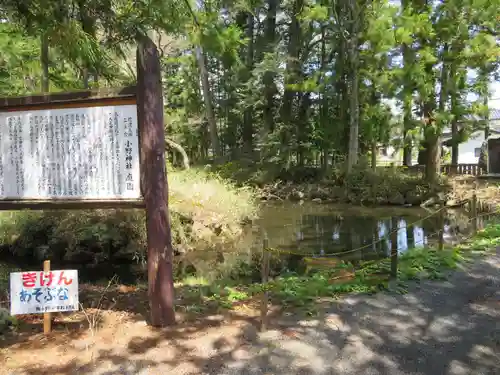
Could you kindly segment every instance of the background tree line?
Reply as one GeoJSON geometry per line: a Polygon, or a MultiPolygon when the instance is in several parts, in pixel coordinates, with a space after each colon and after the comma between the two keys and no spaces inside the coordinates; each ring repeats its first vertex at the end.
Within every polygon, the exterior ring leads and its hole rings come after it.
{"type": "Polygon", "coordinates": [[[488,83],[497,78],[499,61],[500,0],[453,0],[441,1],[419,0],[236,0],[174,1],[168,0],[4,0],[0,8],[0,96],[133,84],[135,80],[135,47],[137,39],[148,34],[159,47],[164,74],[166,126],[170,138],[183,146],[191,160],[201,162],[211,159],[216,161],[245,160],[259,164],[271,163],[282,167],[320,165],[325,171],[344,159],[349,172],[363,155],[371,154],[375,165],[378,146],[392,144],[404,149],[403,164],[410,165],[417,144],[429,183],[438,175],[443,128],[452,129],[452,164],[458,161],[458,145],[472,130],[487,129],[488,83]],[[465,127],[461,121],[472,112],[485,120],[465,127]],[[401,110],[396,114],[388,103],[396,103],[401,110]],[[475,93],[475,100],[466,100],[475,93]]]}

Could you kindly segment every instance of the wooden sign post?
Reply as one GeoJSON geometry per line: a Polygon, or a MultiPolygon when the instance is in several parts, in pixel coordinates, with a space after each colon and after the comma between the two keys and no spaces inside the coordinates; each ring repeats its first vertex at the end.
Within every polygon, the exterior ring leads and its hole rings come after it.
{"type": "MultiPolygon", "coordinates": [[[[51,331],[51,322],[52,324],[51,318],[51,314],[50,312],[46,312],[45,314],[44,312],[44,322],[43,324],[44,334],[48,335],[51,331]]],[[[50,260],[45,260],[43,264],[43,272],[46,274],[50,272],[50,260]]]]}
{"type": "Polygon", "coordinates": [[[138,93],[137,98],[138,116],[140,125],[141,186],[146,207],[146,221],[148,244],[148,289],[151,312],[151,322],[153,326],[171,325],[175,323],[173,273],[173,252],[171,240],[171,231],[168,210],[168,189],[165,168],[165,138],[163,116],[163,100],[161,74],[158,50],[149,37],[144,37],[140,42],[137,52],[138,93]]]}
{"type": "MultiPolygon", "coordinates": [[[[138,86],[118,90],[104,90],[51,94],[26,97],[0,99],[0,210],[37,209],[145,208],[146,212],[149,298],[151,311],[151,323],[154,327],[175,324],[172,265],[173,253],[168,208],[168,190],[164,157],[165,145],[161,72],[158,51],[152,40],[144,36],[139,42],[137,53],[137,68],[138,86]]],[[[46,327],[50,328],[49,315],[45,315],[46,327]]]]}

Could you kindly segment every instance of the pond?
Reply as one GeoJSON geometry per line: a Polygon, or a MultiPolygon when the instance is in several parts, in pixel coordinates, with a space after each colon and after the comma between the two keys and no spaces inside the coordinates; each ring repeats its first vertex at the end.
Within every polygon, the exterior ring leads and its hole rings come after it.
{"type": "MultiPolygon", "coordinates": [[[[190,253],[191,264],[201,277],[213,272],[217,275],[219,265],[225,269],[237,269],[237,263],[230,263],[237,258],[248,264],[255,265],[255,271],[260,270],[260,265],[256,265],[252,252],[261,254],[264,233],[267,235],[270,247],[283,254],[280,264],[286,269],[300,272],[303,268],[302,257],[327,256],[332,255],[354,263],[361,261],[380,259],[391,255],[391,238],[390,234],[397,225],[397,249],[400,254],[411,248],[422,247],[437,242],[439,229],[444,220],[444,243],[456,243],[472,233],[472,226],[467,212],[460,210],[447,210],[444,216],[437,215],[432,211],[416,208],[404,208],[378,207],[370,208],[346,205],[334,205],[309,202],[301,204],[288,202],[278,202],[262,204],[259,218],[251,225],[247,226],[247,234],[238,245],[241,257],[224,257],[222,251],[209,252],[205,250],[190,253]]],[[[114,262],[95,265],[77,264],[55,265],[57,266],[78,267],[82,282],[108,279],[116,274],[123,283],[132,283],[145,278],[147,268],[141,263],[124,261],[119,263],[114,262]]],[[[33,261],[27,262],[20,259],[0,259],[0,272],[2,265],[6,269],[21,267],[33,267],[33,261]]],[[[479,228],[487,221],[479,221],[479,228]]],[[[179,268],[175,268],[176,276],[179,268]]],[[[5,270],[4,275],[9,275],[5,270]]]]}
{"type": "MultiPolygon", "coordinates": [[[[397,249],[400,254],[410,248],[421,247],[438,242],[441,225],[444,229],[443,241],[449,244],[458,242],[472,232],[472,224],[467,212],[463,210],[446,210],[442,216],[432,211],[419,208],[368,208],[343,205],[326,205],[315,203],[296,204],[280,202],[273,204],[267,204],[262,207],[261,216],[256,222],[261,234],[265,232],[269,240],[269,246],[285,253],[302,254],[310,256],[317,256],[337,254],[346,260],[370,260],[389,256],[391,251],[391,239],[389,235],[397,227],[397,249]]],[[[479,227],[485,224],[486,220],[479,220],[479,227]]]]}

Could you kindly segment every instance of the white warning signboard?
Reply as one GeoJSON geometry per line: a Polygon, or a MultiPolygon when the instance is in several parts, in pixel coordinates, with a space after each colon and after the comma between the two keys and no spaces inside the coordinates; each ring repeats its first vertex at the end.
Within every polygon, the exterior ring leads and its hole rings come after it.
{"type": "Polygon", "coordinates": [[[56,270],[46,272],[42,271],[22,272],[10,273],[10,291],[11,315],[40,313],[49,312],[55,312],[74,311],[79,309],[78,288],[78,274],[77,270],[56,270]]]}

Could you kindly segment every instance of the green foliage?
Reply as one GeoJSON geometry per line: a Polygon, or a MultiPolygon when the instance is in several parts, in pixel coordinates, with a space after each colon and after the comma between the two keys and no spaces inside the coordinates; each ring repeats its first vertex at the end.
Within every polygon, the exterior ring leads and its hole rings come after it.
{"type": "MultiPolygon", "coordinates": [[[[9,265],[4,263],[0,263],[0,303],[5,301],[7,300],[9,288],[10,272],[17,272],[21,270],[16,267],[13,267],[9,265]]],[[[4,252],[5,249],[0,250],[4,252]]]]}
{"type": "MultiPolygon", "coordinates": [[[[44,259],[50,259],[56,264],[79,264],[88,267],[96,266],[141,264],[146,258],[146,245],[145,218],[143,210],[47,211],[29,211],[3,212],[0,216],[0,242],[16,257],[38,264],[44,259]]],[[[242,227],[242,223],[255,215],[256,209],[252,191],[248,189],[238,189],[222,179],[208,174],[202,171],[190,170],[169,173],[170,201],[170,214],[174,249],[179,253],[187,253],[195,250],[199,253],[205,250],[213,257],[213,250],[222,249],[228,252],[244,247],[242,227]]],[[[204,263],[210,268],[208,261],[198,255],[190,262],[202,271],[204,263]]],[[[216,273],[222,269],[214,269],[216,273]]],[[[0,285],[2,280],[0,271],[0,285]]]]}
{"type": "Polygon", "coordinates": [[[370,204],[385,204],[389,203],[398,204],[418,204],[427,199],[435,192],[435,188],[423,180],[421,176],[405,172],[404,169],[388,168],[381,167],[376,170],[367,167],[360,164],[348,175],[343,168],[334,172],[334,181],[345,189],[346,200],[353,203],[370,204]]]}
{"type": "Polygon", "coordinates": [[[39,45],[38,41],[25,35],[19,30],[12,25],[5,23],[0,23],[0,49],[1,53],[0,62],[0,93],[5,96],[10,95],[20,95],[29,93],[37,90],[39,86],[41,69],[39,65],[39,45]]]}
{"type": "MultiPolygon", "coordinates": [[[[391,267],[391,258],[381,260],[362,263],[351,278],[343,281],[338,281],[339,272],[350,265],[342,265],[327,269],[322,269],[309,276],[292,273],[283,274],[273,279],[266,285],[259,283],[238,283],[238,280],[220,280],[213,283],[194,286],[190,293],[194,295],[201,295],[203,300],[214,301],[222,308],[232,308],[235,302],[249,299],[258,295],[264,291],[269,291],[271,299],[274,303],[287,307],[303,308],[311,312],[319,298],[327,297],[334,298],[346,293],[372,293],[388,288],[387,282],[391,267]]],[[[444,279],[449,275],[449,271],[459,268],[461,264],[476,254],[483,254],[487,251],[494,249],[500,244],[500,224],[491,224],[481,231],[470,241],[455,248],[447,248],[443,250],[438,250],[434,248],[414,248],[408,250],[398,258],[398,291],[403,292],[407,282],[423,279],[444,279]]]]}
{"type": "Polygon", "coordinates": [[[73,90],[89,83],[95,86],[132,84],[135,79],[133,53],[137,40],[149,34],[158,45],[161,59],[165,97],[166,128],[170,137],[184,146],[192,162],[204,163],[214,157],[210,135],[221,143],[221,158],[234,161],[249,157],[263,169],[268,167],[278,170],[317,165],[320,160],[324,171],[335,166],[334,156],[347,156],[351,126],[361,155],[366,154],[370,147],[389,144],[397,137],[413,143],[434,141],[451,122],[459,122],[461,130],[466,135],[485,126],[484,122],[467,123],[462,120],[472,113],[483,117],[487,112],[488,84],[498,73],[500,50],[496,31],[500,26],[498,16],[499,0],[489,1],[404,2],[400,5],[387,0],[318,2],[297,0],[282,2],[271,0],[262,3],[239,1],[230,3],[212,2],[199,3],[150,0],[67,1],[62,3],[45,0],[5,0],[1,9],[4,21],[0,26],[0,91],[5,95],[17,95],[38,91],[40,84],[40,36],[47,36],[50,49],[49,73],[52,91],[73,90]],[[209,91],[201,91],[200,68],[193,52],[199,47],[207,57],[202,68],[207,71],[209,91]],[[404,121],[387,105],[389,101],[403,106],[404,121]],[[350,92],[354,76],[359,80],[357,92],[350,92]],[[212,103],[214,115],[209,114],[204,103],[212,103]],[[477,102],[469,103],[470,94],[476,94],[477,102]]]}
{"type": "Polygon", "coordinates": [[[220,165],[215,168],[218,174],[243,185],[254,185],[262,188],[264,192],[283,199],[293,198],[300,195],[304,199],[310,199],[319,198],[323,200],[336,201],[365,205],[406,204],[417,205],[438,193],[448,189],[446,182],[443,178],[435,184],[428,184],[420,174],[409,171],[405,168],[399,168],[379,167],[375,170],[367,166],[363,160],[349,174],[343,165],[332,170],[330,174],[325,174],[321,169],[307,166],[292,166],[286,170],[281,164],[266,163],[265,167],[253,164],[241,162],[231,162],[220,165]]]}
{"type": "Polygon", "coordinates": [[[0,335],[5,334],[10,327],[14,327],[17,323],[17,320],[12,315],[11,317],[8,310],[1,307],[0,308],[0,335]]]}
{"type": "Polygon", "coordinates": [[[16,256],[40,261],[44,259],[52,259],[56,264],[63,262],[74,264],[78,263],[91,264],[109,263],[125,258],[131,261],[135,254],[142,253],[145,246],[144,215],[141,210],[94,210],[81,212],[60,211],[6,212],[1,217],[2,234],[1,243],[10,244],[10,251],[16,256]]]}

